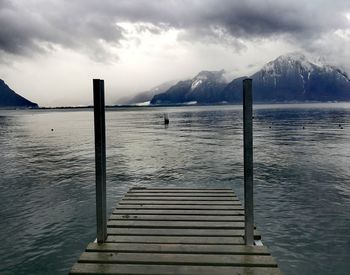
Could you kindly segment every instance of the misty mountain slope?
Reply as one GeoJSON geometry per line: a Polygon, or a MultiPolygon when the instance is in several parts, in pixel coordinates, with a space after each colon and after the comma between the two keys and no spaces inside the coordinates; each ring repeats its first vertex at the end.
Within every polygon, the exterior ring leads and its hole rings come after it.
{"type": "Polygon", "coordinates": [[[234,103],[234,102],[238,102],[242,101],[243,80],[248,77],[246,76],[242,77],[240,77],[235,79],[226,85],[222,92],[222,101],[234,103]]]}
{"type": "Polygon", "coordinates": [[[21,96],[16,93],[11,89],[9,87],[4,81],[0,79],[0,107],[24,107],[37,108],[38,106],[37,104],[30,101],[21,96]]]}
{"type": "Polygon", "coordinates": [[[154,96],[151,101],[151,104],[166,104],[183,103],[187,101],[186,99],[186,95],[191,88],[192,82],[191,80],[187,80],[183,81],[180,81],[175,85],[171,87],[165,92],[154,96]]]}
{"type": "Polygon", "coordinates": [[[173,81],[168,81],[159,85],[156,86],[149,90],[140,93],[134,96],[121,99],[117,102],[120,104],[132,104],[143,103],[149,101],[153,98],[154,95],[162,93],[166,91],[178,81],[174,80],[171,80],[173,81]]]}
{"type": "Polygon", "coordinates": [[[178,82],[178,83],[170,88],[165,92],[157,95],[152,98],[151,104],[172,104],[189,102],[194,101],[198,103],[213,103],[221,100],[221,93],[227,83],[223,76],[224,72],[223,70],[221,71],[202,71],[196,76],[192,79],[178,82]]]}

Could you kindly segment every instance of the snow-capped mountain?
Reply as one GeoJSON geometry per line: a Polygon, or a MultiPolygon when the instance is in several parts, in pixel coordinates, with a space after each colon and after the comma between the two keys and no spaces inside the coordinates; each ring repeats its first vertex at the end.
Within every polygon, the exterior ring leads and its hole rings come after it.
{"type": "MultiPolygon", "coordinates": [[[[250,76],[253,80],[253,94],[255,102],[291,102],[316,101],[320,102],[333,101],[350,101],[350,82],[349,78],[345,72],[339,68],[328,64],[323,58],[311,58],[299,53],[292,53],[280,56],[274,60],[266,64],[257,72],[250,76]]],[[[170,104],[185,103],[190,101],[205,104],[225,102],[229,102],[233,103],[242,101],[242,81],[246,76],[235,79],[227,84],[223,76],[224,71],[219,71],[213,72],[207,71],[203,71],[191,80],[180,81],[163,93],[158,94],[153,97],[151,103],[154,104],[170,104]]]]}
{"type": "Polygon", "coordinates": [[[150,104],[166,104],[181,103],[190,102],[205,103],[216,102],[220,99],[222,90],[226,85],[227,83],[223,75],[225,71],[221,70],[222,71],[202,71],[196,76],[192,79],[178,82],[178,83],[170,88],[164,93],[159,94],[153,97],[150,104]]]}
{"type": "MultiPolygon", "coordinates": [[[[255,102],[275,102],[298,101],[345,101],[350,100],[350,82],[347,74],[338,68],[327,64],[322,60],[318,58],[318,62],[313,62],[304,55],[297,53],[293,53],[281,56],[263,66],[263,68],[251,76],[253,80],[253,93],[255,102]]],[[[227,85],[223,92],[223,96],[227,102],[234,102],[242,99],[242,79],[236,79],[227,85]]]]}
{"type": "Polygon", "coordinates": [[[309,61],[304,55],[298,54],[290,54],[279,57],[275,60],[267,64],[258,72],[252,76],[256,94],[256,100],[265,100],[269,98],[276,101],[305,100],[323,101],[338,100],[350,100],[350,84],[348,76],[340,70],[330,65],[320,63],[316,64],[309,61]]]}

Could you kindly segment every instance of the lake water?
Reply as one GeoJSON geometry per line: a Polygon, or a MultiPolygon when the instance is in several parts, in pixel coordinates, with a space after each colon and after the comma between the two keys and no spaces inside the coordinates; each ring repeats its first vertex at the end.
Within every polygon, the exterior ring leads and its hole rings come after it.
{"type": "MultiPolygon", "coordinates": [[[[264,243],[270,250],[285,274],[350,274],[350,104],[304,104],[300,105],[258,105],[254,107],[255,214],[257,227],[262,234],[264,243]]],[[[66,274],[88,243],[95,239],[95,208],[93,114],[91,110],[30,110],[26,111],[0,111],[0,239],[0,274],[66,274]]],[[[242,142],[242,111],[240,106],[211,106],[207,107],[190,107],[119,109],[111,109],[106,112],[107,140],[107,160],[108,208],[110,212],[122,195],[129,187],[143,185],[232,187],[241,199],[243,189],[242,142]],[[163,124],[163,113],[169,113],[170,125],[166,129],[163,124]]]]}

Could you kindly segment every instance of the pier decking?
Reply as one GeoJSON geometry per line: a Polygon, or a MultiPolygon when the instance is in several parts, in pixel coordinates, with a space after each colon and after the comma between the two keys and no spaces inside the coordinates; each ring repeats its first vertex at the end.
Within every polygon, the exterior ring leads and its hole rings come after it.
{"type": "MultiPolygon", "coordinates": [[[[265,246],[251,246],[245,245],[244,236],[244,209],[232,189],[206,189],[149,187],[151,188],[131,188],[125,195],[111,215],[107,224],[107,238],[104,244],[90,243],[72,268],[69,274],[129,274],[148,275],[153,274],[164,275],[168,274],[189,275],[198,274],[202,275],[265,274],[281,274],[274,259],[273,259],[265,246]]],[[[254,239],[259,240],[260,236],[255,230],[254,239]]]]}

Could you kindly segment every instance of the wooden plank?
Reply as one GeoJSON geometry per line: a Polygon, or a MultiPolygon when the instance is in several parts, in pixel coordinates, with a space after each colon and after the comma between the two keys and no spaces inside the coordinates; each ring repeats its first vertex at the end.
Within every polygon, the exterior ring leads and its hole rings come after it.
{"type": "Polygon", "coordinates": [[[122,264],[100,264],[80,263],[76,263],[71,270],[69,274],[101,274],[128,275],[132,274],[137,275],[214,275],[212,274],[219,275],[282,275],[278,268],[258,267],[243,267],[221,266],[194,266],[186,265],[188,266],[174,265],[154,265],[122,264]]]}
{"type": "Polygon", "coordinates": [[[178,245],[187,244],[215,244],[234,245],[241,245],[245,243],[242,237],[205,237],[207,236],[201,237],[194,236],[189,237],[185,236],[127,236],[109,235],[107,238],[107,242],[122,243],[147,243],[170,244],[180,244],[178,245]]]}
{"type": "Polygon", "coordinates": [[[127,192],[128,194],[135,193],[184,193],[196,195],[197,194],[235,194],[235,192],[231,189],[172,189],[168,188],[170,189],[145,189],[141,190],[135,189],[131,189],[127,192]]]}
{"type": "Polygon", "coordinates": [[[244,215],[226,216],[214,216],[208,215],[204,216],[200,216],[178,215],[168,215],[170,216],[164,215],[118,215],[112,214],[109,219],[110,220],[143,220],[148,221],[146,220],[155,221],[210,221],[214,222],[219,221],[224,221],[228,222],[233,221],[244,221],[244,215]]]}
{"type": "Polygon", "coordinates": [[[176,215],[199,216],[205,216],[210,215],[223,216],[240,215],[244,215],[244,211],[242,210],[196,210],[190,209],[192,210],[180,209],[176,210],[168,209],[147,209],[149,210],[141,209],[122,209],[116,208],[113,212],[113,214],[118,214],[122,215],[126,214],[131,215],[140,215],[138,214],[147,215],[176,215]]]}
{"type": "Polygon", "coordinates": [[[225,191],[233,191],[232,188],[218,188],[202,187],[198,188],[198,187],[160,187],[143,187],[139,186],[141,187],[131,187],[130,190],[190,190],[194,192],[205,191],[220,191],[218,190],[225,191]]]}
{"type": "Polygon", "coordinates": [[[177,200],[165,201],[145,200],[124,200],[126,199],[119,201],[119,205],[129,205],[133,204],[144,205],[239,205],[240,207],[241,203],[238,201],[195,201],[177,200]]]}
{"type": "MultiPolygon", "coordinates": [[[[133,188],[126,194],[110,217],[107,230],[108,236],[105,244],[91,243],[71,270],[71,274],[149,274],[197,275],[260,274],[281,274],[276,263],[265,246],[244,246],[244,210],[240,202],[231,189],[154,188],[133,188]]],[[[255,230],[253,239],[261,239],[260,234],[255,230]]]]}
{"type": "Polygon", "coordinates": [[[143,200],[162,201],[170,201],[174,200],[189,201],[233,201],[240,201],[235,197],[231,196],[219,197],[206,197],[202,196],[200,197],[190,196],[192,197],[186,196],[171,196],[167,197],[161,196],[124,196],[123,200],[143,200]]]}
{"type": "MultiPolygon", "coordinates": [[[[175,228],[177,229],[172,228],[168,228],[164,229],[160,228],[120,228],[108,227],[107,231],[109,235],[129,235],[152,236],[212,236],[235,237],[244,236],[244,229],[201,229],[175,228]]],[[[256,241],[262,238],[256,229],[254,235],[256,241]]]]}
{"type": "Polygon", "coordinates": [[[180,196],[212,196],[216,197],[227,196],[236,196],[236,194],[232,191],[222,191],[218,192],[208,191],[202,191],[198,192],[192,191],[176,191],[170,190],[166,191],[156,190],[151,190],[147,191],[143,190],[145,191],[129,191],[124,195],[146,196],[144,195],[159,196],[173,196],[171,195],[180,196]]]}
{"type": "Polygon", "coordinates": [[[207,193],[199,192],[201,193],[185,192],[129,192],[125,194],[126,197],[133,196],[159,196],[170,197],[174,196],[189,197],[236,197],[236,196],[233,192],[217,193],[207,193]]]}
{"type": "Polygon", "coordinates": [[[185,209],[190,210],[241,210],[245,209],[242,206],[238,205],[232,205],[234,206],[226,205],[118,205],[117,209],[159,209],[166,210],[164,209],[175,210],[185,209]]]}
{"type": "Polygon", "coordinates": [[[78,261],[78,262],[87,263],[117,263],[140,264],[173,264],[190,265],[213,266],[213,265],[232,266],[259,267],[278,267],[275,261],[270,255],[231,255],[223,254],[219,255],[211,254],[205,254],[201,255],[195,254],[177,254],[173,253],[169,254],[165,253],[127,253],[119,252],[121,253],[107,252],[83,252],[78,261]]]}
{"type": "Polygon", "coordinates": [[[108,227],[127,227],[131,228],[135,227],[152,228],[201,228],[211,229],[209,228],[216,229],[214,228],[221,229],[229,228],[232,229],[239,229],[244,228],[244,222],[210,222],[188,221],[159,221],[155,222],[151,221],[139,221],[117,220],[110,220],[106,223],[108,227]]]}
{"type": "Polygon", "coordinates": [[[155,190],[130,190],[126,193],[128,194],[132,194],[137,193],[142,194],[146,193],[163,194],[178,194],[176,193],[189,194],[196,195],[207,194],[218,195],[223,194],[223,195],[227,194],[231,195],[236,193],[235,192],[231,190],[185,190],[177,189],[179,190],[157,190],[153,189],[155,190]]]}
{"type": "Polygon", "coordinates": [[[256,246],[234,245],[233,246],[227,245],[195,245],[185,244],[181,245],[173,244],[157,244],[123,243],[106,243],[102,244],[94,243],[90,243],[87,247],[86,252],[131,252],[145,253],[149,252],[156,253],[180,253],[184,254],[188,253],[193,254],[216,254],[251,255],[270,255],[266,247],[262,246],[256,246]]]}

